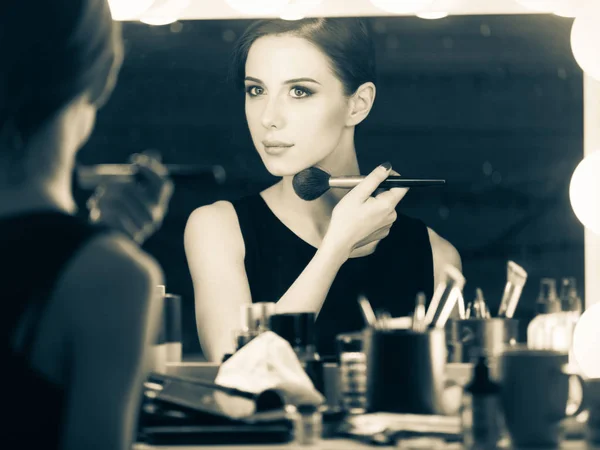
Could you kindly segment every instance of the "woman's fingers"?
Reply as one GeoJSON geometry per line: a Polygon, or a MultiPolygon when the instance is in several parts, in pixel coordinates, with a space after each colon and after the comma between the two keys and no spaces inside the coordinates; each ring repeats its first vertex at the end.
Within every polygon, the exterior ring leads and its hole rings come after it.
{"type": "Polygon", "coordinates": [[[388,176],[392,165],[379,165],[345,196],[357,200],[360,202],[366,202],[378,187],[388,176]]]}
{"type": "Polygon", "coordinates": [[[136,155],[132,160],[136,169],[135,181],[147,191],[150,196],[158,201],[164,196],[170,197],[173,191],[173,183],[168,178],[168,173],[166,167],[157,161],[144,155],[136,155]]]}
{"type": "Polygon", "coordinates": [[[364,239],[357,243],[354,249],[357,249],[364,246],[369,244],[375,241],[378,241],[383,239],[389,235],[390,229],[393,224],[389,224],[377,230],[371,234],[364,238],[364,239]]]}
{"type": "Polygon", "coordinates": [[[385,202],[390,208],[394,209],[403,198],[408,193],[409,189],[407,188],[392,188],[379,193],[375,198],[376,200],[385,202]]]}

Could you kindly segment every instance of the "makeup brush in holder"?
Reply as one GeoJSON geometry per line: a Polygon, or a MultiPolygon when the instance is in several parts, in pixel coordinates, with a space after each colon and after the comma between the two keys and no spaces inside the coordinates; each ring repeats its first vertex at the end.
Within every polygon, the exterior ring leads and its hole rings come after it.
{"type": "MultiPolygon", "coordinates": [[[[364,180],[366,176],[351,176],[333,177],[325,171],[317,167],[310,167],[300,172],[293,177],[293,187],[296,194],[303,200],[310,201],[317,199],[331,188],[352,189],[364,180]]],[[[406,178],[399,176],[390,176],[378,186],[384,189],[397,188],[427,187],[444,185],[446,181],[442,179],[424,179],[406,178]]]]}

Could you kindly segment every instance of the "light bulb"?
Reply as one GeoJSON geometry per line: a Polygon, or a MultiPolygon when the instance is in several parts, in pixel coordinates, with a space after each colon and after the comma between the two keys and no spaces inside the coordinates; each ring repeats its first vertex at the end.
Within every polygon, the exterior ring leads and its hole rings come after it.
{"type": "Polygon", "coordinates": [[[157,26],[170,24],[177,21],[183,12],[190,4],[190,0],[156,0],[150,9],[144,13],[140,19],[141,22],[151,25],[157,25],[157,26]]]}
{"type": "Polygon", "coordinates": [[[257,16],[265,15],[269,16],[274,14],[279,15],[289,2],[289,0],[226,0],[226,2],[230,7],[243,14],[257,16]]]}
{"type": "Polygon", "coordinates": [[[600,303],[588,307],[579,319],[574,329],[572,350],[573,356],[583,375],[588,378],[600,378],[600,328],[598,325],[600,322],[600,303]]]}
{"type": "Polygon", "coordinates": [[[574,21],[571,32],[571,47],[575,59],[585,73],[595,79],[600,81],[600,2],[596,1],[586,3],[574,21]]]}
{"type": "Polygon", "coordinates": [[[464,4],[466,0],[436,0],[426,8],[421,8],[417,11],[415,15],[420,18],[428,20],[435,20],[444,18],[449,16],[451,11],[459,11],[464,8],[464,4]]]}
{"type": "Polygon", "coordinates": [[[525,7],[529,9],[534,11],[547,12],[553,12],[569,6],[569,4],[573,3],[573,0],[516,0],[516,2],[525,7]]]}
{"type": "Polygon", "coordinates": [[[417,13],[416,16],[423,19],[433,20],[440,19],[447,17],[449,15],[448,12],[443,12],[439,11],[441,12],[425,12],[417,13]]]}
{"type": "Polygon", "coordinates": [[[384,11],[397,14],[415,13],[433,4],[435,0],[370,0],[374,6],[384,11]]]}
{"type": "Polygon", "coordinates": [[[109,5],[112,17],[114,21],[136,20],[146,11],[151,7],[155,0],[108,0],[109,5]]]}
{"type": "Polygon", "coordinates": [[[289,0],[289,3],[285,7],[281,13],[280,18],[287,20],[300,20],[304,18],[322,4],[324,0],[289,0]]]}
{"type": "Polygon", "coordinates": [[[563,17],[572,18],[576,17],[585,5],[586,0],[570,0],[563,5],[562,5],[557,9],[553,10],[553,13],[558,16],[563,17]]]}
{"type": "Polygon", "coordinates": [[[595,233],[600,234],[600,149],[588,155],[579,163],[572,176],[570,184],[570,200],[573,211],[582,224],[595,233]]]}

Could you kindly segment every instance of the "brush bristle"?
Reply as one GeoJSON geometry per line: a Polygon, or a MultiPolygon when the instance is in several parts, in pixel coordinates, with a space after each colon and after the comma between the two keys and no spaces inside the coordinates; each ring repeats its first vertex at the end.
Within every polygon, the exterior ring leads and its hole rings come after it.
{"type": "Polygon", "coordinates": [[[302,199],[306,201],[311,201],[317,199],[329,189],[329,181],[330,175],[326,172],[316,167],[310,167],[300,172],[293,177],[293,187],[296,194],[302,199]]]}

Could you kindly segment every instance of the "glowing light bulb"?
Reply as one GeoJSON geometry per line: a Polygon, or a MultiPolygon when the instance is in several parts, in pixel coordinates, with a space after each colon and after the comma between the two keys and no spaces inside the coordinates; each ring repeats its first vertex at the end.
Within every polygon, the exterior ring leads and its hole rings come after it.
{"type": "Polygon", "coordinates": [[[600,235],[600,151],[595,151],[583,159],[576,168],[572,176],[570,184],[570,200],[572,208],[575,214],[584,226],[596,233],[600,235]]]}
{"type": "Polygon", "coordinates": [[[431,11],[433,12],[421,12],[416,14],[417,17],[424,19],[432,20],[441,19],[446,17],[450,14],[447,12],[437,12],[431,11]]]}
{"type": "Polygon", "coordinates": [[[572,350],[573,356],[582,374],[589,378],[600,378],[600,327],[597,326],[600,322],[600,304],[594,304],[586,309],[579,319],[575,327],[573,338],[573,345],[572,350]]]}
{"type": "Polygon", "coordinates": [[[281,13],[280,18],[287,20],[298,20],[302,19],[306,17],[319,6],[323,3],[323,0],[289,0],[289,3],[285,7],[281,13]]]}
{"type": "Polygon", "coordinates": [[[433,4],[435,0],[370,0],[373,5],[378,8],[384,11],[399,14],[411,13],[415,13],[433,4]]]}
{"type": "Polygon", "coordinates": [[[259,16],[264,15],[270,16],[274,14],[279,15],[289,2],[289,0],[226,0],[226,3],[232,8],[237,11],[247,15],[259,16]]]}
{"type": "Polygon", "coordinates": [[[585,6],[586,0],[570,0],[563,5],[562,5],[557,9],[553,11],[554,14],[561,17],[573,18],[577,16],[584,6],[585,6]]]}
{"type": "Polygon", "coordinates": [[[113,19],[116,21],[137,20],[141,15],[151,7],[155,0],[108,0],[109,5],[113,19]]]}
{"type": "Polygon", "coordinates": [[[435,0],[432,4],[425,8],[420,8],[415,15],[420,18],[427,20],[435,20],[444,18],[449,16],[451,11],[459,11],[465,7],[465,2],[469,0],[435,0]]]}
{"type": "Polygon", "coordinates": [[[156,0],[152,7],[144,13],[140,19],[141,22],[151,25],[155,25],[157,26],[170,24],[176,22],[180,17],[183,12],[190,4],[190,0],[156,0]]]}
{"type": "Polygon", "coordinates": [[[584,72],[595,79],[600,81],[600,2],[593,1],[586,3],[574,21],[571,32],[571,47],[575,59],[584,72]]]}
{"type": "Polygon", "coordinates": [[[531,10],[543,12],[553,12],[569,6],[569,4],[573,2],[573,0],[515,0],[520,4],[525,7],[531,10]]]}

